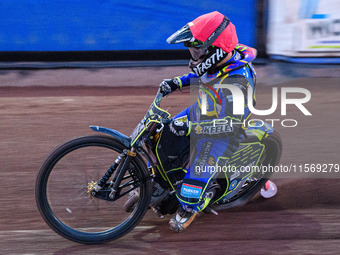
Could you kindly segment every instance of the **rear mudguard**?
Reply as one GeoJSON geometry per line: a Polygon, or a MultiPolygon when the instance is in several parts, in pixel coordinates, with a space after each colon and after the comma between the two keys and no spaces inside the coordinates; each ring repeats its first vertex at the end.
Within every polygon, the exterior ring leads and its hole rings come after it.
{"type": "MultiPolygon", "coordinates": [[[[259,120],[252,120],[248,128],[245,132],[245,136],[241,142],[241,145],[247,146],[247,144],[252,145],[250,144],[256,143],[254,144],[262,143],[262,140],[273,134],[273,127],[269,124],[259,120]]],[[[252,189],[251,191],[245,194],[241,197],[231,202],[223,204],[215,204],[211,206],[212,209],[217,210],[222,210],[231,208],[236,207],[240,207],[248,203],[261,189],[268,179],[269,179],[270,175],[266,175],[266,177],[261,179],[252,189]]],[[[236,164],[243,164],[242,160],[236,164]]]]}
{"type": "Polygon", "coordinates": [[[122,143],[125,146],[129,148],[131,147],[131,141],[130,137],[127,136],[115,130],[108,128],[97,126],[90,126],[90,127],[93,131],[100,132],[108,134],[112,136],[122,143]]]}

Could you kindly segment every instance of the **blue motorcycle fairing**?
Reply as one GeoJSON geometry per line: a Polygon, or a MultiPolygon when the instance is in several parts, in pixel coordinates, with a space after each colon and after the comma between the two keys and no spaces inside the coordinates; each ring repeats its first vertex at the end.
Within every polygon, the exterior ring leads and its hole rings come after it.
{"type": "Polygon", "coordinates": [[[108,134],[112,136],[122,143],[125,146],[129,148],[130,148],[131,142],[131,138],[115,130],[109,128],[97,126],[90,126],[90,127],[93,131],[100,132],[108,134]]]}

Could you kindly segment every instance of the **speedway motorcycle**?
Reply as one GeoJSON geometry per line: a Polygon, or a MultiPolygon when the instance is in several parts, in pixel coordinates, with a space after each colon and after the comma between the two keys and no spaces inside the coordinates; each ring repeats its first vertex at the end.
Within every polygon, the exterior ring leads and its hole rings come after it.
{"type": "MultiPolygon", "coordinates": [[[[88,244],[95,244],[107,242],[120,238],[136,227],[150,207],[160,217],[174,213],[179,205],[175,192],[176,188],[182,181],[191,155],[189,137],[177,137],[169,131],[170,114],[160,107],[163,94],[159,90],[147,112],[129,137],[115,130],[98,126],[90,126],[91,129],[102,134],[87,136],[74,139],[63,144],[51,152],[44,162],[38,174],[36,184],[36,200],[38,208],[44,220],[55,232],[72,241],[88,244]],[[177,150],[173,148],[182,148],[177,150]]],[[[239,170],[244,166],[277,165],[281,157],[282,145],[279,134],[268,124],[259,123],[255,121],[246,131],[243,139],[237,152],[229,159],[228,164],[235,170],[229,174],[222,173],[222,177],[216,179],[214,196],[205,211],[214,213],[218,210],[244,205],[260,192],[265,196],[276,190],[275,184],[269,181],[270,172],[250,171],[243,173],[239,170]]]]}

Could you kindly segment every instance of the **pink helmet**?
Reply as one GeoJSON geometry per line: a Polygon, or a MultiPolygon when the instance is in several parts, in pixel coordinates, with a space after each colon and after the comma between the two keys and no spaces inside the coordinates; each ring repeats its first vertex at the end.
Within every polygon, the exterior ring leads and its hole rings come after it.
{"type": "Polygon", "coordinates": [[[171,44],[179,43],[183,42],[185,46],[189,48],[192,58],[189,65],[197,75],[201,76],[205,72],[216,68],[216,65],[222,61],[226,57],[229,52],[233,51],[238,43],[238,39],[235,27],[226,16],[216,11],[200,16],[187,24],[168,38],[167,42],[171,44]],[[208,61],[206,65],[204,65],[207,69],[197,68],[206,61],[208,61]]]}

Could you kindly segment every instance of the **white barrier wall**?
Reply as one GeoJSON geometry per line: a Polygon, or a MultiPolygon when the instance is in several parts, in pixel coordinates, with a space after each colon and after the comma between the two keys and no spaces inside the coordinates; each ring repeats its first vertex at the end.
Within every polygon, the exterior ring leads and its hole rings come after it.
{"type": "Polygon", "coordinates": [[[340,57],[340,0],[269,0],[269,12],[267,42],[267,53],[273,56],[302,57],[340,57]]]}

